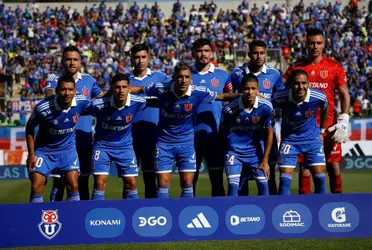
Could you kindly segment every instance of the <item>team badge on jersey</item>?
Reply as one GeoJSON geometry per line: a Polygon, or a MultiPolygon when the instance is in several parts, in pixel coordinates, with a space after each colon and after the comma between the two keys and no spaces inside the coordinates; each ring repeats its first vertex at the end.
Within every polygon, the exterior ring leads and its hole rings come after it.
{"type": "Polygon", "coordinates": [[[130,114],[126,116],[126,121],[127,123],[131,122],[132,118],[133,118],[133,114],[130,114]]]}
{"type": "Polygon", "coordinates": [[[191,103],[186,103],[188,104],[184,104],[185,111],[190,112],[192,110],[193,104],[191,103]]]}
{"type": "Polygon", "coordinates": [[[321,70],[320,73],[320,77],[324,79],[326,79],[328,76],[328,70],[321,70]]]}
{"type": "Polygon", "coordinates": [[[87,88],[82,88],[82,94],[86,97],[88,97],[89,93],[89,89],[87,88]]]}
{"type": "Polygon", "coordinates": [[[309,110],[305,112],[305,117],[308,118],[312,117],[313,113],[313,111],[311,110],[309,110]]]}
{"type": "Polygon", "coordinates": [[[219,83],[219,80],[215,78],[211,80],[211,83],[213,87],[218,87],[219,83]]]}
{"type": "Polygon", "coordinates": [[[58,220],[58,210],[42,210],[41,222],[38,225],[39,230],[42,235],[46,238],[50,240],[54,238],[60,231],[62,227],[62,222],[61,224],[58,220]]]}
{"type": "Polygon", "coordinates": [[[77,123],[79,118],[79,114],[75,114],[73,117],[73,120],[75,124],[77,123]]]}
{"type": "Polygon", "coordinates": [[[272,83],[268,80],[264,80],[263,83],[264,88],[269,89],[271,84],[272,83]]]}
{"type": "Polygon", "coordinates": [[[260,116],[256,115],[254,116],[252,116],[252,122],[255,124],[259,122],[260,120],[260,116]]]}

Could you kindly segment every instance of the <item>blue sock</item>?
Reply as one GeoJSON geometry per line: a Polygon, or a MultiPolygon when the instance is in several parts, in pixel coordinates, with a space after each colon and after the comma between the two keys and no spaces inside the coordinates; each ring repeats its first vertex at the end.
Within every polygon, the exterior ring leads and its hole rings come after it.
{"type": "Polygon", "coordinates": [[[105,190],[98,190],[94,189],[93,192],[92,196],[92,200],[104,200],[104,198],[105,190]]]}
{"type": "Polygon", "coordinates": [[[258,190],[258,195],[261,196],[265,196],[269,195],[268,181],[266,181],[268,180],[264,177],[259,176],[261,177],[256,177],[256,179],[255,179],[258,190]]]}
{"type": "Polygon", "coordinates": [[[57,191],[58,193],[58,188],[57,187],[53,187],[50,194],[50,202],[54,202],[56,197],[57,191]]]}
{"type": "Polygon", "coordinates": [[[135,190],[125,190],[125,195],[126,199],[138,199],[138,194],[137,189],[133,189],[135,190]]]}
{"type": "Polygon", "coordinates": [[[43,195],[41,194],[30,194],[30,202],[33,203],[42,203],[43,201],[43,195]]]}
{"type": "Polygon", "coordinates": [[[80,199],[79,192],[67,192],[67,201],[79,201],[80,199]]]}
{"type": "Polygon", "coordinates": [[[281,195],[290,195],[290,189],[292,180],[292,176],[291,174],[281,173],[280,176],[280,182],[278,194],[281,195]]]}
{"type": "Polygon", "coordinates": [[[229,176],[228,179],[228,196],[238,196],[239,184],[240,180],[240,176],[235,176],[235,175],[233,176],[229,176]]]}
{"type": "Polygon", "coordinates": [[[192,198],[194,197],[193,192],[193,185],[186,185],[182,187],[182,192],[181,197],[192,198]]]}
{"type": "Polygon", "coordinates": [[[320,173],[318,174],[314,174],[313,176],[313,180],[315,188],[314,194],[326,194],[325,179],[325,175],[324,173],[320,173]]]}
{"type": "Polygon", "coordinates": [[[157,192],[157,198],[169,198],[169,193],[168,195],[169,187],[170,186],[159,186],[157,192]]]}

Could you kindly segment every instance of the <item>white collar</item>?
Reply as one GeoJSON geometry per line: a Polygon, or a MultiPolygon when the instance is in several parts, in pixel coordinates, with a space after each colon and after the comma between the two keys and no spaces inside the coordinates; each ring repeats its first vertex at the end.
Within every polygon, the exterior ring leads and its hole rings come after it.
{"type": "MultiPolygon", "coordinates": [[[[240,97],[239,102],[239,109],[246,109],[243,103],[243,99],[242,98],[244,97],[240,97]]],[[[258,107],[259,102],[259,98],[260,97],[256,96],[255,101],[253,107],[253,108],[257,109],[258,107]]]]}
{"type": "Polygon", "coordinates": [[[310,93],[311,91],[309,87],[307,90],[307,92],[306,96],[303,102],[298,103],[293,99],[292,90],[291,88],[289,91],[289,101],[293,102],[297,104],[302,104],[304,102],[309,102],[310,98],[310,93]]]}
{"type": "Polygon", "coordinates": [[[261,70],[262,71],[257,72],[253,73],[255,72],[250,72],[248,65],[249,64],[246,64],[245,69],[246,74],[252,73],[253,74],[257,76],[258,75],[261,73],[262,73],[266,74],[267,70],[267,68],[266,64],[264,64],[261,70]]]}
{"type": "Polygon", "coordinates": [[[121,110],[127,106],[128,107],[130,106],[131,100],[131,95],[129,92],[127,98],[125,105],[119,108],[116,106],[114,101],[113,94],[110,99],[110,104],[111,106],[117,108],[115,109],[121,110]]]}
{"type": "Polygon", "coordinates": [[[77,81],[82,79],[82,74],[79,72],[77,72],[77,79],[74,81],[77,82],[77,81]]]}
{"type": "Polygon", "coordinates": [[[66,109],[68,110],[63,110],[58,103],[57,96],[58,95],[55,95],[54,100],[55,109],[59,111],[62,110],[64,112],[65,112],[69,111],[71,107],[73,107],[77,106],[76,99],[75,97],[73,98],[70,108],[66,109]]]}
{"type": "MultiPolygon", "coordinates": [[[[192,91],[192,87],[191,84],[190,84],[187,91],[186,90],[185,96],[191,96],[192,91]]],[[[172,83],[170,89],[174,94],[176,97],[180,98],[183,96],[178,96],[175,92],[174,90],[175,86],[174,88],[175,83],[172,83]]]]}
{"type": "Polygon", "coordinates": [[[152,71],[148,68],[147,67],[146,74],[142,77],[136,77],[133,73],[133,77],[138,80],[141,81],[148,76],[152,74],[152,71]]]}
{"type": "Polygon", "coordinates": [[[208,71],[204,72],[201,72],[196,69],[195,64],[192,65],[192,71],[196,72],[201,75],[203,75],[209,73],[214,73],[215,69],[215,68],[214,64],[210,62],[209,65],[209,67],[208,71]]]}

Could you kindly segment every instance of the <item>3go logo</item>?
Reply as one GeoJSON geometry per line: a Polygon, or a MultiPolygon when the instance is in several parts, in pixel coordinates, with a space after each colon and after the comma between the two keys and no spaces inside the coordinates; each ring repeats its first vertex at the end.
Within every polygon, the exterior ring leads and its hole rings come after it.
{"type": "Polygon", "coordinates": [[[140,221],[139,227],[143,227],[147,225],[151,226],[155,226],[157,225],[161,226],[165,226],[167,222],[167,221],[166,217],[162,216],[157,217],[153,216],[151,216],[147,218],[145,217],[140,217],[138,218],[140,221]]]}
{"type": "Polygon", "coordinates": [[[139,235],[143,237],[156,237],[163,236],[169,233],[172,227],[172,218],[170,212],[166,209],[162,207],[144,207],[137,210],[134,214],[132,218],[132,225],[135,232],[139,235]]]}

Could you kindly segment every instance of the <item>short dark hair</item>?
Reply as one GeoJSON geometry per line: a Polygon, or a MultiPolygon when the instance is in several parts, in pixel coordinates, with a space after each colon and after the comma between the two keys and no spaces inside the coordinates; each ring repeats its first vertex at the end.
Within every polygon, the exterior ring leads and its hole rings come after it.
{"type": "Polygon", "coordinates": [[[319,29],[312,28],[312,29],[307,30],[307,34],[306,36],[307,38],[313,36],[317,36],[319,35],[324,37],[324,36],[323,32],[319,29]]]}
{"type": "Polygon", "coordinates": [[[254,40],[250,43],[249,44],[249,51],[251,52],[253,49],[253,47],[264,47],[266,50],[267,46],[266,42],[265,42],[261,40],[254,40]]]}
{"type": "Polygon", "coordinates": [[[125,74],[119,72],[115,74],[111,80],[111,86],[112,86],[116,83],[120,81],[127,81],[129,86],[130,84],[130,82],[129,77],[125,74]]]}
{"type": "Polygon", "coordinates": [[[197,40],[193,43],[192,48],[192,50],[196,50],[201,47],[208,45],[208,46],[212,47],[212,43],[211,42],[209,39],[202,38],[197,40]]]}
{"type": "Polygon", "coordinates": [[[63,74],[65,75],[60,76],[57,83],[57,89],[60,88],[60,87],[62,83],[62,82],[66,82],[73,83],[73,84],[75,88],[75,79],[71,76],[67,74],[63,74]]]}
{"type": "Polygon", "coordinates": [[[80,55],[78,56],[81,56],[79,49],[75,46],[74,45],[70,45],[66,47],[65,47],[62,54],[62,58],[64,57],[65,53],[70,52],[76,52],[80,55]]]}
{"type": "Polygon", "coordinates": [[[257,76],[251,73],[247,73],[249,74],[245,74],[241,80],[241,84],[242,88],[245,84],[245,83],[250,82],[256,82],[258,86],[258,84],[259,80],[258,80],[257,76]]]}
{"type": "Polygon", "coordinates": [[[178,62],[174,69],[174,73],[173,77],[174,76],[180,72],[180,71],[185,70],[190,70],[191,72],[191,68],[187,63],[183,62],[179,62],[179,64],[178,62]]]}
{"type": "Polygon", "coordinates": [[[295,69],[290,75],[289,79],[290,85],[291,86],[293,84],[295,77],[300,75],[304,75],[308,78],[307,79],[309,78],[307,72],[305,70],[301,69],[295,69]]]}
{"type": "Polygon", "coordinates": [[[139,44],[137,44],[132,47],[130,51],[132,57],[133,56],[138,52],[141,51],[145,51],[149,53],[150,52],[150,48],[147,44],[143,43],[139,44]]]}

